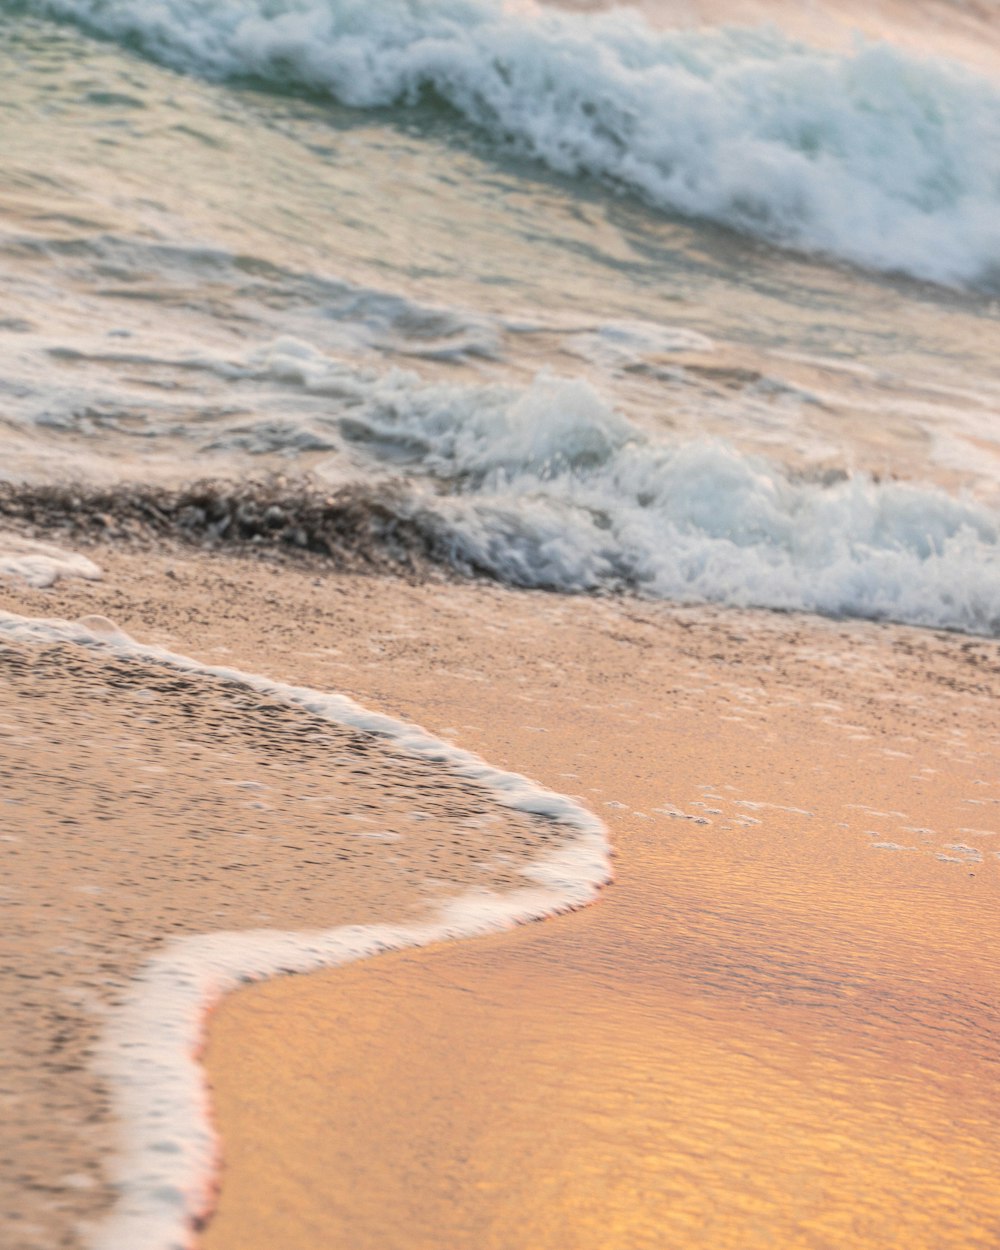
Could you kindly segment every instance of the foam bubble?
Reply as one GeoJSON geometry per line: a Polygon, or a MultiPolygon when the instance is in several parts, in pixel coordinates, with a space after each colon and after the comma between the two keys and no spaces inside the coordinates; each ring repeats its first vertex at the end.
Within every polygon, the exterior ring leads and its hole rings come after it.
{"type": "Polygon", "coordinates": [[[21,580],[36,588],[48,588],[63,578],[79,578],[98,581],[103,573],[97,564],[79,554],[70,552],[51,544],[26,538],[16,534],[0,532],[0,578],[4,577],[21,580]]]}

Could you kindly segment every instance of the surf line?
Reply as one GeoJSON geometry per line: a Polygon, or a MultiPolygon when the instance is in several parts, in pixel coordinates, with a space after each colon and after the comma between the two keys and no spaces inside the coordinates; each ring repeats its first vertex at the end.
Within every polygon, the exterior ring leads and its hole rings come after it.
{"type": "Polygon", "coordinates": [[[290,685],[232,668],[207,664],[133,639],[104,617],[89,616],[74,622],[24,617],[0,611],[0,636],[21,642],[71,644],[184,672],[210,676],[263,693],[340,726],[367,732],[412,756],[447,768],[453,775],[481,786],[502,806],[545,817],[566,830],[567,839],[521,871],[527,885],[503,895],[476,890],[439,906],[425,923],[410,926],[354,925],[316,931],[251,930],[222,932],[173,939],[144,964],[123,1001],[108,1018],[94,1067],[110,1088],[121,1141],[107,1171],[119,1197],[107,1218],[90,1233],[89,1250],[185,1250],[212,1206],[219,1149],[210,1118],[209,1098],[199,1058],[208,1013],[224,994],[244,984],[279,975],[329,968],[389,951],[482,935],[585,906],[612,877],[608,831],[601,820],[573,799],[541,787],[521,775],[504,771],[416,726],[370,710],[346,696],[290,685]]]}

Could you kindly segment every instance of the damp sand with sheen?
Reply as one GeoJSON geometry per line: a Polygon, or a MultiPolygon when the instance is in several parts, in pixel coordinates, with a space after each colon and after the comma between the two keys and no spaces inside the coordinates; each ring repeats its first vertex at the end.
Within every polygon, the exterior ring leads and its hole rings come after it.
{"type": "Polygon", "coordinates": [[[607,820],[616,849],[616,883],[594,907],[536,929],[239,992],[215,1016],[206,1057],[226,1152],[219,1206],[200,1243],[207,1250],[276,1245],[378,1247],[682,1247],[686,1250],[854,1246],[874,1250],[989,1250],[1000,1229],[994,1166],[998,1135],[996,910],[1000,888],[1000,750],[995,713],[1000,661],[997,643],[860,623],[507,596],[415,593],[394,623],[434,620],[449,633],[431,681],[424,673],[430,647],[398,640],[366,682],[391,681],[408,708],[459,729],[462,743],[578,794],[607,820]]]}
{"type": "MultiPolygon", "coordinates": [[[[541,996],[550,1014],[508,1012],[500,1023],[541,1040],[553,1016],[581,1024],[513,1083],[520,1127],[467,1085],[464,1127],[447,1090],[426,1109],[360,1116],[317,1102],[347,1133],[281,1131],[277,1157],[244,1186],[239,1141],[273,1140],[271,1129],[227,1127],[221,1203],[207,1238],[230,1237],[241,1211],[298,1221],[269,1244],[296,1242],[339,1210],[357,1228],[439,1229],[447,1212],[413,1206],[436,1188],[405,1159],[379,1210],[340,1202],[330,1180],[402,1143],[388,1123],[428,1125],[422,1159],[466,1139],[479,1171],[441,1173],[493,1195],[506,1158],[537,1162],[505,1186],[523,1199],[513,1220],[501,1200],[455,1206],[456,1240],[509,1247],[513,1225],[533,1244],[623,1240],[747,1246],[771,1233],[787,1245],[908,1244],[997,1245],[982,1159],[996,1155],[988,1073],[992,890],[993,642],[745,614],[747,605],[883,618],[995,637],[1000,617],[996,226],[999,96],[990,61],[997,25],[968,6],[871,6],[863,24],[886,44],[815,43],[802,27],[662,32],[620,15],[558,16],[468,0],[393,5],[396,22],[347,0],[174,5],[166,16],[132,1],[33,0],[0,6],[10,174],[0,194],[4,403],[0,473],[11,481],[188,486],[196,476],[312,475],[318,493],[358,488],[429,531],[458,567],[524,586],[716,601],[738,611],[575,602],[475,588],[382,586],[275,565],[180,557],[175,547],[98,557],[109,577],[20,592],[11,610],[32,618],[109,616],[136,638],[315,690],[339,689],[437,732],[600,810],[638,855],[632,822],[662,859],[636,859],[649,890],[625,894],[618,921],[566,954],[541,996]],[[632,1060],[616,1049],[583,973],[619,1003],[622,984],[635,989],[632,1060]],[[924,56],[962,50],[917,28],[959,11],[980,75],[924,56]],[[596,1080],[632,1064],[664,1095],[657,1115],[641,1115],[643,1090],[596,1080]],[[662,971],[681,968],[722,1014],[701,1028],[689,992],[662,971]],[[346,1159],[317,1179],[305,1166],[317,1140],[346,1159]],[[573,1161],[570,1179],[531,1152],[553,1123],[547,1157],[573,1161]],[[613,1124],[630,1124],[627,1158],[609,1144],[613,1124]],[[582,968],[579,1000],[566,997],[558,977],[582,968]],[[331,1199],[314,1221],[307,1197],[331,1199]],[[874,1160],[857,1143],[888,1142],[874,1160]]],[[[66,1230],[109,1206],[92,1166],[61,1165],[56,1185],[26,1166],[17,1195],[66,1230]]],[[[275,1063],[233,1058],[228,1041],[214,1069],[221,1114],[230,1116],[233,1072],[248,1106],[262,1106],[275,1063]]],[[[114,825],[116,779],[142,716],[133,716],[84,803],[94,827],[114,825]]],[[[65,1040],[63,1010],[47,1036],[59,1080],[77,1080],[89,1041],[65,1040]]],[[[96,1019],[117,975],[97,957],[96,987],[71,1019],[96,1019]]],[[[293,898],[276,923],[255,903],[219,928],[292,924],[293,898]]],[[[235,790],[236,815],[263,821],[267,800],[235,790]]],[[[177,932],[203,932],[211,901],[198,897],[177,932]]],[[[408,840],[373,839],[373,863],[388,864],[408,840]]],[[[228,883],[249,875],[244,852],[217,865],[228,883]]],[[[154,797],[138,788],[128,844],[154,797]]],[[[333,1072],[320,1027],[310,1064],[333,1072]]],[[[316,1083],[297,1069],[287,1107],[316,1083]]],[[[709,3],[685,6],[712,19],[736,10],[709,3]]],[[[428,1076],[457,1069],[427,1052],[428,1076]]]]}

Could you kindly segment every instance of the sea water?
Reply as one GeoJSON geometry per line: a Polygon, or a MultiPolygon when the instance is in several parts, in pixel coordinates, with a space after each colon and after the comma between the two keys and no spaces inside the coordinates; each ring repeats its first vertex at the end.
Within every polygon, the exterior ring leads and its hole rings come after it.
{"type": "Polygon", "coordinates": [[[642,10],[451,0],[169,0],[32,0],[0,4],[4,171],[0,192],[0,477],[8,480],[185,483],[201,478],[305,477],[322,489],[355,483],[431,531],[456,565],[515,585],[822,611],[994,634],[1000,629],[1000,16],[995,5],[876,6],[649,4],[642,10]]]}

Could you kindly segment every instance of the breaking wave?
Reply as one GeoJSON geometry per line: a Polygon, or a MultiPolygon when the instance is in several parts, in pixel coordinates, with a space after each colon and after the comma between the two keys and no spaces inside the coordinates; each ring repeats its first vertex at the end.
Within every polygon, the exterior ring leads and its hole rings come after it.
{"type": "Polygon", "coordinates": [[[262,544],[322,552],[348,567],[416,573],[434,563],[485,575],[511,585],[567,592],[622,591],[677,601],[704,601],[880,619],[994,635],[1000,634],[1000,514],[972,499],[953,496],[933,486],[839,471],[809,477],[717,441],[681,441],[636,427],[583,381],[542,376],[529,386],[423,384],[411,372],[350,368],[295,340],[281,340],[240,367],[220,361],[214,366],[230,378],[271,378],[323,401],[323,415],[312,417],[333,453],[317,470],[327,485],[201,486],[170,494],[151,488],[110,488],[91,498],[80,487],[0,489],[0,513],[39,527],[48,515],[57,529],[85,525],[114,533],[113,518],[136,522],[200,542],[262,544]]]}
{"type": "MultiPolygon", "coordinates": [[[[657,598],[710,601],[892,620],[987,634],[1000,633],[1000,516],[973,500],[956,498],[935,487],[841,472],[810,481],[761,457],[746,455],[719,441],[680,442],[644,432],[609,407],[587,383],[543,376],[525,390],[497,387],[415,386],[412,376],[396,372],[358,385],[340,422],[341,434],[379,463],[430,479],[436,486],[420,500],[419,513],[446,544],[451,562],[485,572],[509,584],[567,591],[626,589],[657,598]]],[[[274,365],[288,376],[289,357],[280,353],[274,365]]],[[[313,386],[328,387],[330,379],[306,373],[313,386]]]]}
{"type": "Polygon", "coordinates": [[[595,176],[640,195],[653,206],[718,223],[769,241],[950,285],[1000,290],[1000,91],[987,80],[946,62],[919,59],[884,44],[862,44],[845,57],[795,44],[771,28],[659,33],[632,12],[571,16],[522,8],[515,11],[474,0],[184,0],[26,0],[18,8],[70,20],[185,71],[320,91],[358,109],[410,105],[429,93],[445,102],[483,133],[566,174],[595,176]]]}

